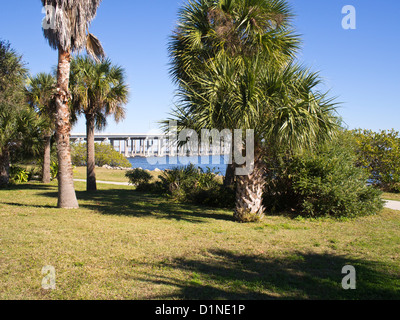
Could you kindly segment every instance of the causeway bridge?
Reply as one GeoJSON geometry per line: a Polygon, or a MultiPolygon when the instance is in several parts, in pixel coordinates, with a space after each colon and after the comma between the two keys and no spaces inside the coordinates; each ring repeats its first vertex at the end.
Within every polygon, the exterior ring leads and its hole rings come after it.
{"type": "MultiPolygon", "coordinates": [[[[128,158],[133,157],[162,156],[168,155],[169,151],[168,136],[164,134],[157,134],[153,135],[147,134],[95,134],[95,143],[110,144],[116,150],[128,158]]],[[[70,139],[72,143],[81,143],[86,142],[86,134],[71,134],[70,139]]]]}
{"type": "MultiPolygon", "coordinates": [[[[188,149],[182,148],[178,151],[178,147],[170,141],[168,134],[103,134],[99,133],[95,135],[95,143],[109,144],[116,150],[128,158],[139,157],[147,157],[154,156],[158,157],[169,156],[183,156],[188,154],[188,149]]],[[[218,147],[213,149],[211,145],[205,147],[199,144],[197,150],[190,150],[190,155],[203,155],[226,154],[230,154],[229,145],[221,141],[218,147]]],[[[73,134],[69,137],[72,143],[82,143],[86,141],[86,134],[73,134]]]]}

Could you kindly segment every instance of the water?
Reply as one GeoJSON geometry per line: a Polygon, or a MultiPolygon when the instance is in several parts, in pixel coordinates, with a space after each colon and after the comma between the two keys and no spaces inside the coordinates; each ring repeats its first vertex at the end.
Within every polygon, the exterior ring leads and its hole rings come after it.
{"type": "Polygon", "coordinates": [[[213,156],[201,157],[202,156],[186,157],[172,157],[166,156],[164,157],[151,157],[147,158],[141,157],[130,158],[129,160],[132,165],[132,168],[141,168],[147,170],[154,171],[155,169],[164,170],[172,169],[176,167],[180,167],[185,166],[191,163],[205,170],[209,167],[211,169],[215,169],[215,173],[225,175],[227,167],[227,159],[223,156],[216,156],[216,159],[213,159],[213,156]],[[212,161],[218,159],[220,161],[212,161]]]}

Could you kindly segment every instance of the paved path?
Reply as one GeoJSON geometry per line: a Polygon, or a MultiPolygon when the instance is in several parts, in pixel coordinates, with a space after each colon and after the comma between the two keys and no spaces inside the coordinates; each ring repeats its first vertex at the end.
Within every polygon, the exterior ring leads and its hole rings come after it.
{"type": "MultiPolygon", "coordinates": [[[[129,186],[129,183],[119,182],[102,181],[95,181],[100,184],[116,185],[125,186],[129,186]]],[[[79,182],[86,182],[86,180],[82,179],[74,179],[74,181],[79,182]]]]}
{"type": "Polygon", "coordinates": [[[400,201],[395,201],[385,200],[386,204],[386,208],[392,209],[395,210],[399,210],[400,212],[400,201]]]}
{"type": "MultiPolygon", "coordinates": [[[[387,208],[400,211],[400,201],[397,201],[385,200],[386,203],[385,206],[387,208]]],[[[95,181],[100,184],[116,185],[125,186],[129,186],[129,183],[119,182],[101,181],[95,181]]],[[[74,179],[74,181],[79,182],[86,182],[86,180],[82,179],[74,179]]]]}

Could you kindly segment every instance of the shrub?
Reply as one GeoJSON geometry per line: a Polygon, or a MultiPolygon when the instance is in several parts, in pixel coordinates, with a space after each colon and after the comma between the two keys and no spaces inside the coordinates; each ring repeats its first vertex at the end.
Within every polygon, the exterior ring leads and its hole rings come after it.
{"type": "Polygon", "coordinates": [[[58,175],[59,169],[58,161],[52,161],[50,167],[50,175],[52,180],[58,179],[58,175]]]}
{"type": "MultiPolygon", "coordinates": [[[[119,167],[130,168],[131,166],[130,161],[121,154],[114,149],[111,145],[107,144],[101,144],[95,143],[95,165],[101,167],[107,165],[114,167],[119,167]]],[[[71,154],[72,162],[74,166],[86,166],[87,162],[87,147],[86,142],[82,144],[73,144],[71,149],[71,154]]]]}
{"type": "Polygon", "coordinates": [[[226,187],[221,184],[217,183],[209,188],[203,188],[199,187],[195,188],[190,192],[186,193],[186,200],[192,203],[212,207],[233,209],[235,202],[235,191],[233,187],[226,187]]]}
{"type": "Polygon", "coordinates": [[[147,171],[138,168],[133,170],[127,171],[125,176],[127,177],[132,185],[137,186],[145,184],[149,184],[149,183],[152,178],[152,177],[147,171]]]}
{"type": "MultiPolygon", "coordinates": [[[[164,171],[159,177],[160,181],[154,184],[152,188],[157,191],[166,193],[175,200],[181,202],[185,202],[212,207],[225,208],[231,208],[234,206],[235,198],[235,194],[233,188],[224,187],[217,179],[217,175],[215,171],[209,168],[206,171],[191,164],[185,167],[179,167],[169,170],[164,171]]],[[[145,189],[149,189],[149,187],[144,187],[145,189]]]]}
{"type": "Polygon", "coordinates": [[[185,167],[177,167],[170,170],[166,170],[159,176],[159,180],[150,184],[151,176],[148,172],[141,169],[130,170],[126,175],[132,184],[137,186],[136,191],[160,193],[166,194],[176,201],[221,208],[233,208],[235,201],[235,193],[233,188],[225,187],[218,181],[216,172],[208,168],[204,170],[191,164],[185,167]]]}
{"type": "Polygon", "coordinates": [[[353,133],[356,141],[357,157],[357,164],[368,171],[371,181],[376,185],[386,191],[393,192],[398,192],[399,188],[398,185],[400,182],[400,133],[393,130],[388,131],[382,130],[379,132],[374,132],[370,130],[355,130],[353,133]]]}
{"type": "Polygon", "coordinates": [[[316,217],[322,216],[345,217],[354,217],[378,213],[383,207],[380,190],[367,186],[368,176],[364,170],[355,166],[356,159],[351,138],[348,134],[343,133],[335,141],[318,146],[317,150],[290,157],[282,157],[271,165],[273,169],[269,171],[264,199],[264,204],[270,211],[290,211],[300,215],[316,217]]]}
{"type": "Polygon", "coordinates": [[[29,178],[29,174],[24,168],[16,166],[11,166],[10,169],[10,182],[15,184],[24,183],[28,182],[29,178]]]}

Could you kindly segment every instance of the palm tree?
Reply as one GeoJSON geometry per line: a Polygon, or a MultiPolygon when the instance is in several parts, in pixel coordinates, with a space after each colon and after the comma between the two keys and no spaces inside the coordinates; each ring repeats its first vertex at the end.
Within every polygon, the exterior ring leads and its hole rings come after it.
{"type": "Polygon", "coordinates": [[[285,0],[189,0],[179,13],[178,25],[171,38],[169,45],[169,51],[171,58],[171,65],[170,74],[177,83],[184,81],[189,82],[191,77],[203,69],[203,64],[222,54],[239,59],[262,54],[264,59],[281,65],[292,59],[299,46],[300,41],[298,36],[294,34],[291,22],[293,15],[290,7],[285,0]]]}
{"type": "MultiPolygon", "coordinates": [[[[181,128],[189,124],[197,131],[203,128],[220,128],[224,127],[230,129],[254,130],[254,163],[250,174],[237,176],[237,189],[235,217],[240,222],[256,220],[263,216],[262,198],[265,181],[264,173],[266,169],[262,158],[267,154],[271,156],[276,146],[284,146],[292,151],[312,147],[318,139],[327,139],[334,135],[337,125],[337,120],[334,115],[335,103],[327,95],[316,90],[320,82],[319,76],[300,66],[289,64],[284,69],[266,63],[262,60],[250,58],[239,61],[224,57],[209,63],[207,67],[207,72],[200,73],[192,79],[198,84],[194,86],[182,84],[180,88],[180,103],[173,113],[181,128]]],[[[245,141],[241,141],[241,145],[247,151],[245,141]]]]}
{"type": "MultiPolygon", "coordinates": [[[[239,61],[243,59],[255,56],[279,67],[284,66],[292,60],[299,46],[300,41],[298,36],[294,34],[291,22],[293,16],[290,6],[284,0],[189,0],[179,14],[178,26],[171,38],[169,46],[169,51],[171,58],[171,64],[170,73],[176,84],[194,88],[197,84],[193,79],[199,72],[203,72],[206,65],[219,57],[224,55],[239,61]]],[[[233,184],[234,174],[234,164],[228,166],[227,172],[225,176],[225,185],[233,184]]],[[[217,129],[223,128],[213,127],[217,129]]]]}
{"type": "Polygon", "coordinates": [[[109,59],[96,63],[93,59],[87,57],[78,57],[71,62],[71,89],[74,112],[85,114],[87,131],[87,190],[92,191],[96,190],[95,162],[95,144],[94,135],[95,129],[100,130],[104,129],[107,124],[107,117],[113,115],[116,123],[125,118],[125,110],[123,106],[128,102],[128,87],[125,80],[125,72],[122,67],[113,65],[109,59]]]}
{"type": "Polygon", "coordinates": [[[55,114],[56,110],[54,96],[55,98],[56,80],[53,75],[45,73],[40,73],[33,77],[29,77],[26,89],[26,94],[28,102],[31,107],[43,120],[43,139],[44,143],[42,171],[42,183],[50,183],[51,179],[50,167],[51,165],[51,139],[54,133],[55,127],[55,114]]]}
{"type": "Polygon", "coordinates": [[[9,185],[10,173],[10,167],[11,155],[19,154],[25,157],[36,157],[40,152],[41,140],[40,142],[42,124],[36,113],[27,106],[21,106],[16,108],[0,103],[0,188],[9,185]]]}
{"type": "Polygon", "coordinates": [[[55,10],[55,21],[53,21],[54,28],[43,29],[44,35],[53,49],[58,50],[57,85],[55,100],[56,100],[56,132],[57,150],[59,166],[58,185],[58,208],[79,208],[74,187],[70,145],[70,130],[71,132],[69,101],[70,99],[69,84],[71,53],[85,48],[88,52],[99,58],[104,57],[104,52],[98,39],[88,32],[89,25],[95,16],[101,0],[42,0],[42,6],[52,6],[55,10]]]}
{"type": "Polygon", "coordinates": [[[27,110],[24,99],[23,89],[27,71],[20,55],[18,55],[8,42],[0,40],[0,187],[8,185],[9,181],[10,156],[11,152],[22,147],[35,146],[32,139],[36,136],[34,132],[37,128],[36,121],[34,113],[27,110]]]}

